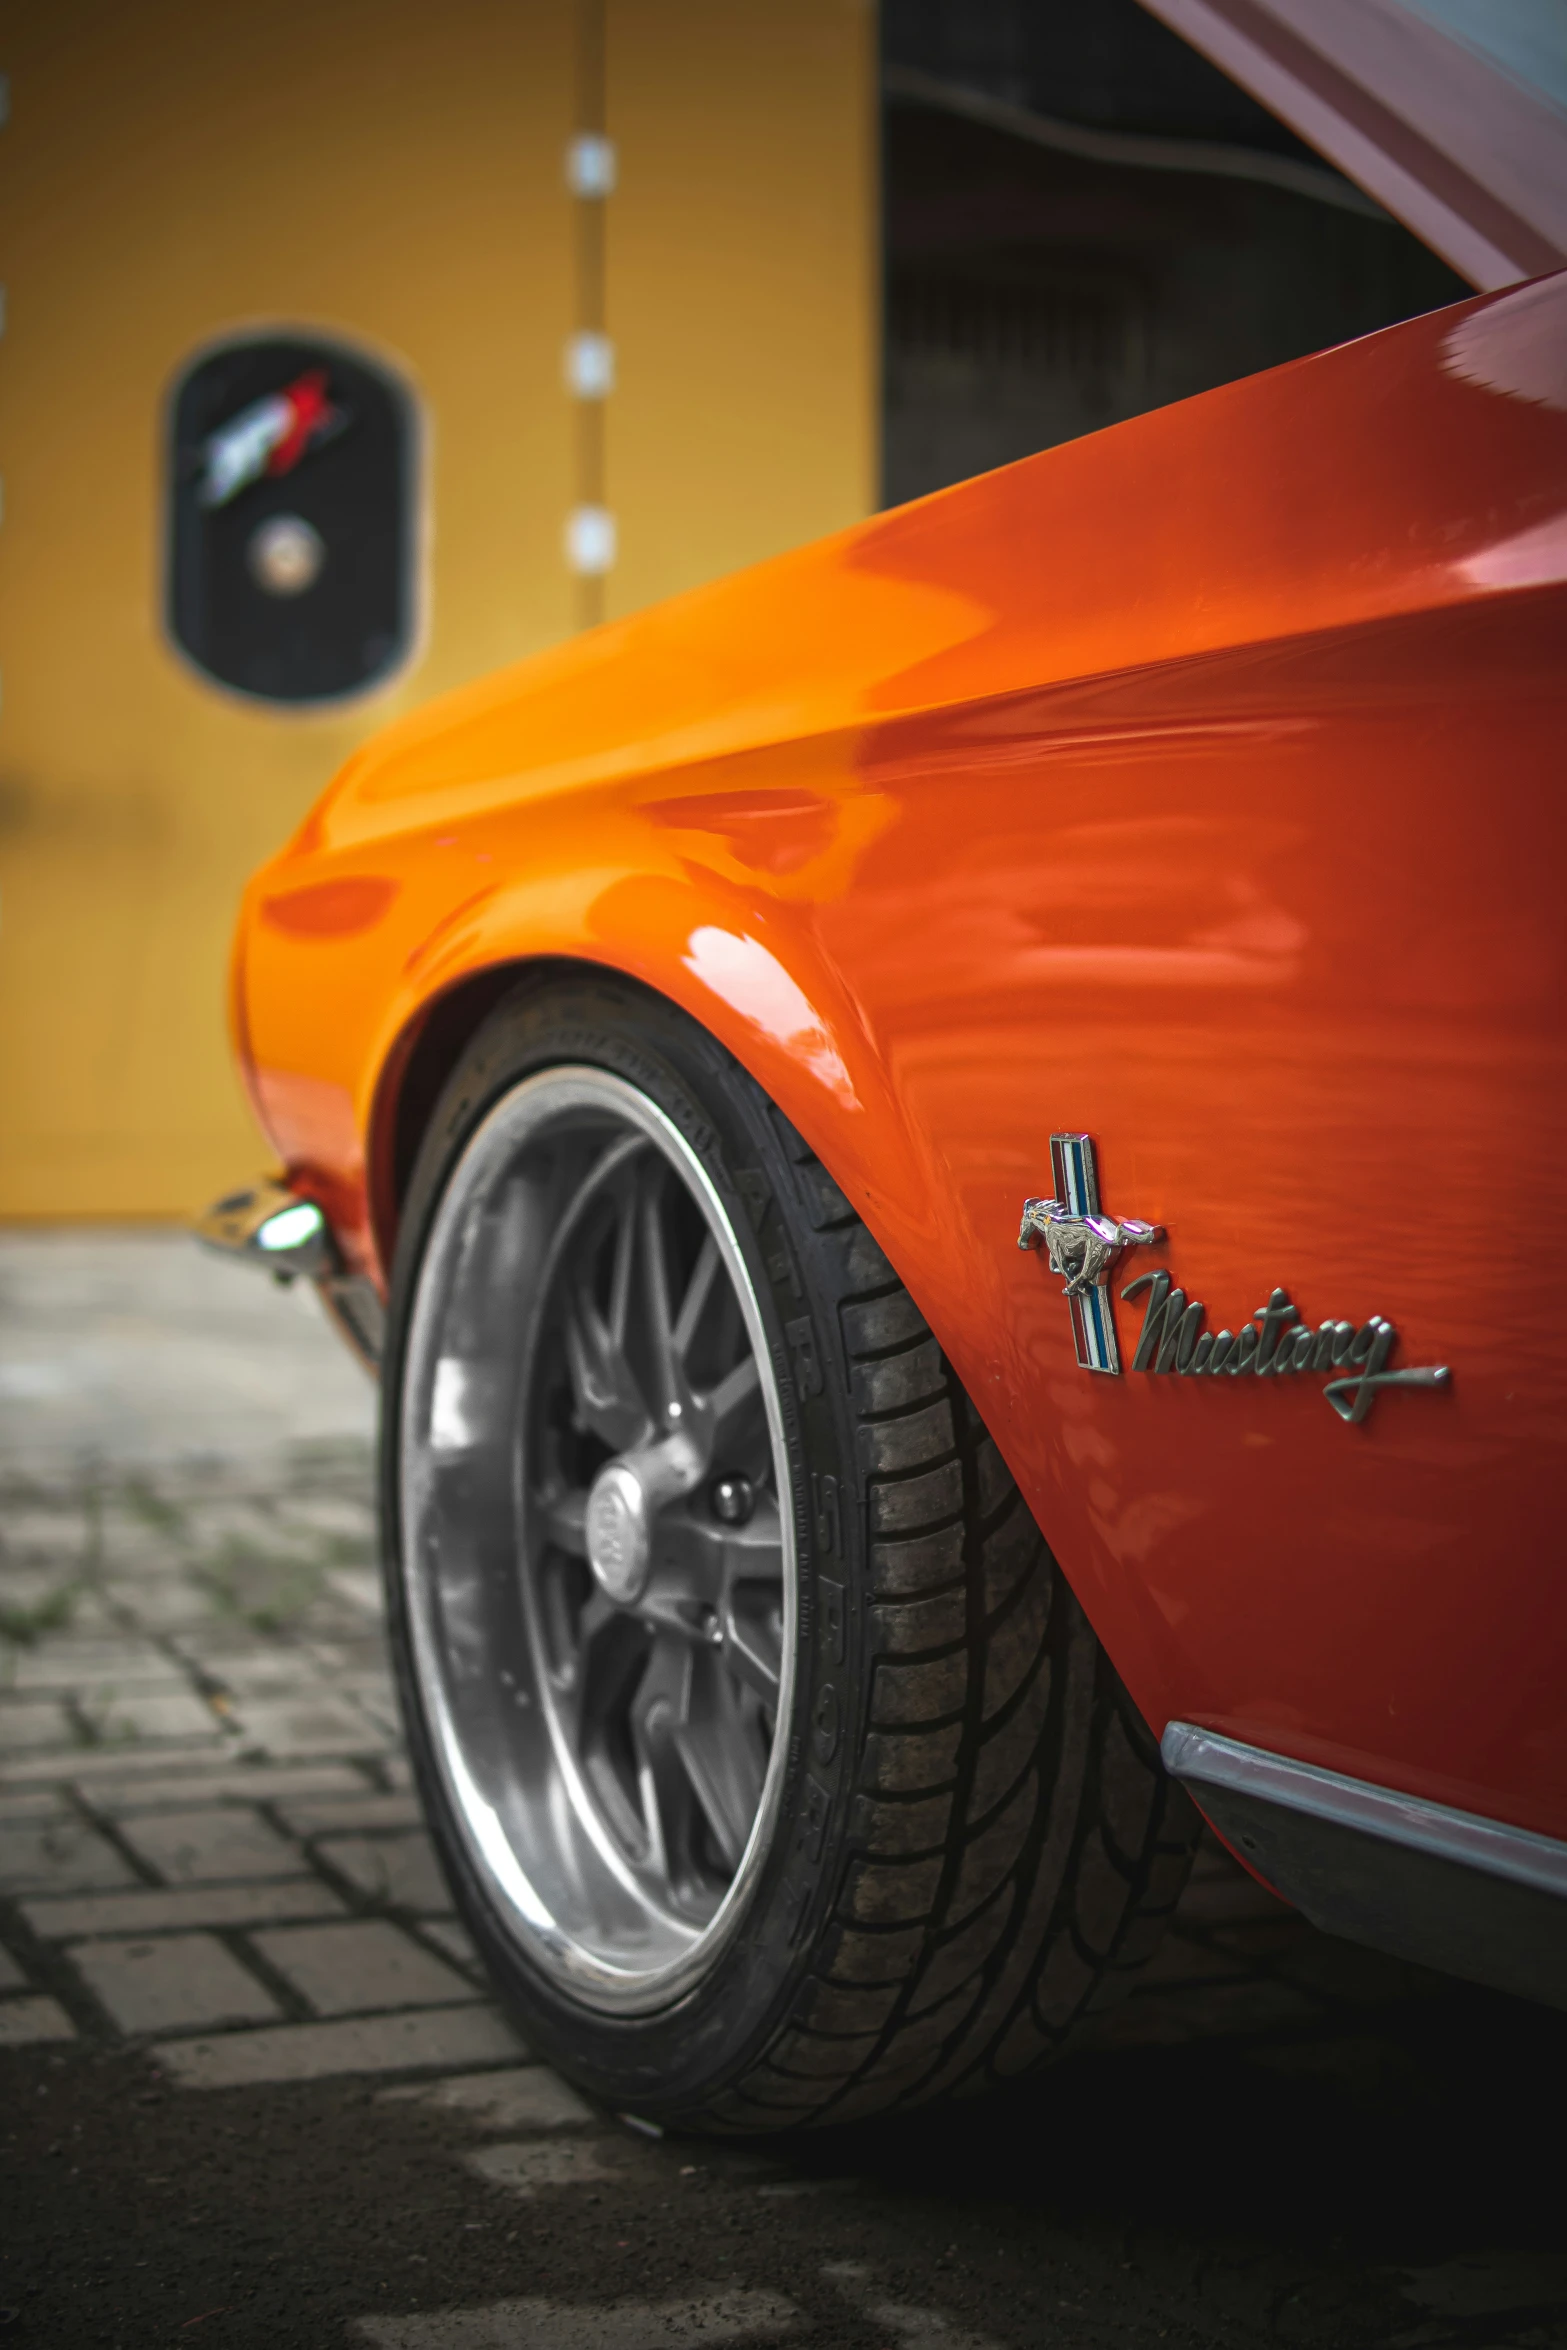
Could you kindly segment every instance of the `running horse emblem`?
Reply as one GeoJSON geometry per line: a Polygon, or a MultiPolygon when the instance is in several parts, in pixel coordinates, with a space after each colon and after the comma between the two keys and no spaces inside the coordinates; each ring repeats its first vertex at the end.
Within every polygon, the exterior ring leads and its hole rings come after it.
{"type": "Polygon", "coordinates": [[[1116,1219],[1101,1212],[1094,1147],[1091,1138],[1082,1134],[1056,1134],[1051,1137],[1052,1170],[1057,1197],[1025,1200],[1018,1240],[1020,1250],[1043,1243],[1051,1270],[1064,1277],[1064,1295],[1070,1306],[1079,1365],[1115,1375],[1120,1363],[1107,1285],[1127,1249],[1162,1239],[1162,1228],[1137,1219],[1116,1219]]]}

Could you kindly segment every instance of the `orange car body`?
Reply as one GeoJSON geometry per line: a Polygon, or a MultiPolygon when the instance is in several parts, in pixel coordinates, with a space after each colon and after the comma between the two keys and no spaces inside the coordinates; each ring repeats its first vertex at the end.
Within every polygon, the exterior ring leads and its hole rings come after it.
{"type": "MultiPolygon", "coordinates": [[[[881,1240],[983,1412],[1094,1625],[1156,1735],[1171,1719],[1515,1826],[1567,1839],[1567,1583],[1560,1561],[1567,1398],[1567,1253],[1558,1237],[1566,1143],[1567,275],[1467,303],[1030,459],[573,642],[428,708],[369,743],[247,894],[236,958],[237,1031],[259,1111],[296,1187],[321,1201],[355,1265],[383,1283],[431,1069],[477,1022],[504,974],[547,957],[607,964],[675,1000],[723,1041],[798,1125],[881,1240]],[[1016,1241],[1023,1198],[1049,1189],[1051,1131],[1094,1136],[1107,1209],[1166,1229],[1118,1279],[1160,1264],[1234,1331],[1282,1284],[1307,1320],[1388,1316],[1402,1363],[1450,1366],[1446,1388],[1385,1392],[1360,1426],[1325,1406],[1321,1378],[1096,1377],[1078,1368],[1059,1278],[1016,1241]]],[[[1129,1366],[1139,1310],[1117,1308],[1129,1366]]]]}

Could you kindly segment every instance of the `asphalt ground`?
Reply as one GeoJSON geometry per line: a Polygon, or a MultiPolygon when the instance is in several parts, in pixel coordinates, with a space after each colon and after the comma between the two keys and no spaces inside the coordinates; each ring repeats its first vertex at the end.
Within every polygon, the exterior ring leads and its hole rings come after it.
{"type": "Polygon", "coordinates": [[[1005,2099],[765,2144],[676,2140],[589,2106],[533,2059],[490,1993],[448,1906],[408,1792],[381,1639],[369,1494],[370,1398],[305,1304],[201,1259],[173,1234],[0,1235],[0,2344],[388,2345],[388,2350],[654,2350],[654,2345],[784,2343],[791,2350],[1019,2350],[1033,2344],[1567,2345],[1567,2019],[1320,1937],[1210,1849],[1143,1987],[1070,2059],[1005,2099]]]}

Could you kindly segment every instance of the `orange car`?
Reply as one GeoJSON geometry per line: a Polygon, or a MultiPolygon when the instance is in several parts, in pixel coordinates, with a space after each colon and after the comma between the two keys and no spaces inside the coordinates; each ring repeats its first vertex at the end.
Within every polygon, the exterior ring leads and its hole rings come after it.
{"type": "Polygon", "coordinates": [[[853,2115],[1026,2071],[1133,1978],[1179,1894],[1201,1812],[1259,1875],[1329,1930],[1567,2004],[1567,1585],[1558,1556],[1567,1380],[1563,702],[1567,679],[1567,274],[1517,285],[1042,454],[584,638],[423,710],[362,750],[246,896],[234,972],[238,1051],[285,1175],[214,1210],[208,1236],[307,1274],[382,1376],[390,1620],[418,1780],[461,1913],[539,2048],[616,2107],[745,2129],[853,2115]]]}

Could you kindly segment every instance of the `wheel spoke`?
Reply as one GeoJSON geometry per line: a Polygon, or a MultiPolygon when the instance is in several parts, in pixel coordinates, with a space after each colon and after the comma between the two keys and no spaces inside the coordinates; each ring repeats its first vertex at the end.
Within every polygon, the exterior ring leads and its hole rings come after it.
{"type": "Polygon", "coordinates": [[[681,1353],[676,1344],[663,1181],[653,1179],[645,1183],[639,1204],[638,1235],[642,1258],[642,1294],[651,1396],[662,1422],[684,1413],[690,1398],[681,1353]]]}
{"type": "Polygon", "coordinates": [[[603,1742],[609,1727],[630,1701],[648,1652],[645,1632],[594,1589],[575,1616],[573,1648],[563,1659],[556,1686],[565,1688],[573,1700],[575,1740],[582,1753],[603,1742]]]}
{"type": "Polygon", "coordinates": [[[650,1429],[652,1416],[630,1358],[627,1340],[636,1234],[634,1208],[636,1193],[622,1197],[615,1230],[607,1312],[601,1312],[594,1291],[594,1266],[591,1259],[575,1271],[566,1312],[564,1333],[574,1401],[582,1423],[614,1452],[643,1441],[650,1429]]]}
{"type": "Polygon", "coordinates": [[[545,1540],[574,1557],[585,1557],[587,1552],[585,1529],[587,1493],[581,1488],[539,1497],[537,1504],[539,1528],[545,1540]]]}
{"type": "Polygon", "coordinates": [[[718,1460],[738,1450],[739,1429],[760,1416],[760,1372],[754,1357],[748,1350],[742,1360],[718,1382],[705,1400],[712,1457],[718,1460]]]}
{"type": "Polygon", "coordinates": [[[772,1715],[776,1713],[781,1675],[781,1613],[776,1585],[742,1586],[732,1595],[720,1617],[723,1662],[734,1677],[757,1696],[772,1715]]]}
{"type": "Polygon", "coordinates": [[[716,1242],[709,1234],[705,1239],[690,1277],[671,1336],[673,1348],[683,1367],[688,1356],[697,1329],[712,1293],[721,1268],[721,1262],[716,1242]]]}
{"type": "Polygon", "coordinates": [[[704,1605],[715,1609],[723,1593],[723,1548],[718,1529],[692,1516],[688,1510],[670,1509],[662,1514],[656,1535],[654,1577],[643,1612],[665,1619],[672,1609],[689,1612],[704,1605]]]}
{"type": "Polygon", "coordinates": [[[770,1713],[776,1713],[782,1667],[783,1548],[776,1499],[763,1493],[749,1522],[743,1527],[726,1530],[722,1563],[722,1592],[718,1617],[725,1667],[760,1699],[770,1713]]]}
{"type": "Polygon", "coordinates": [[[647,1846],[646,1865],[675,1889],[689,1876],[690,1790],[680,1757],[680,1742],[689,1717],[693,1661],[691,1648],[667,1632],[656,1639],[630,1710],[631,1745],[635,1755],[640,1813],[647,1846]]]}
{"type": "Polygon", "coordinates": [[[711,1653],[693,1659],[693,1689],[686,1722],[677,1737],[679,1755],[689,1782],[728,1869],[737,1869],[760,1798],[766,1758],[758,1724],[747,1716],[746,1701],[711,1653]]]}

